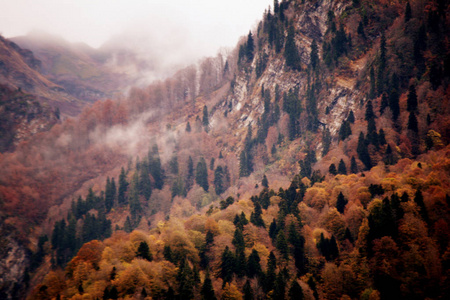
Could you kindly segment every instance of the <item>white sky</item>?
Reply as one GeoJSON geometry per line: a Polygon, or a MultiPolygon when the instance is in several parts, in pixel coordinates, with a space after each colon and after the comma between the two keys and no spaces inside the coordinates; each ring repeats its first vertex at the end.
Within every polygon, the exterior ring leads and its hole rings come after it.
{"type": "Polygon", "coordinates": [[[214,55],[220,47],[234,46],[237,42],[239,37],[246,34],[262,17],[264,11],[268,6],[273,4],[273,0],[141,0],[0,0],[0,33],[7,38],[26,34],[32,30],[42,30],[52,34],[56,34],[71,42],[84,42],[94,47],[98,47],[113,35],[134,31],[147,32],[170,39],[180,37],[198,46],[194,47],[204,55],[214,55]]]}

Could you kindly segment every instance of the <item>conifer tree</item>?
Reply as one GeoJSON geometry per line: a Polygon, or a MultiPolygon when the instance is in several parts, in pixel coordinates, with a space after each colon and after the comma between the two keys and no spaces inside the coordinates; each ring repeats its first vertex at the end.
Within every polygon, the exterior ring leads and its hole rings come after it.
{"type": "Polygon", "coordinates": [[[153,259],[152,253],[150,251],[148,244],[145,242],[141,242],[139,245],[138,250],[137,248],[136,256],[149,261],[152,261],[153,259]]]}
{"type": "Polygon", "coordinates": [[[263,178],[261,184],[263,187],[268,188],[269,186],[268,180],[265,174],[264,173],[263,178]]]}
{"type": "Polygon", "coordinates": [[[284,233],[283,230],[280,230],[277,236],[276,245],[276,247],[279,251],[282,256],[285,260],[288,260],[289,250],[286,238],[284,233]]]}
{"type": "Polygon", "coordinates": [[[209,120],[208,109],[206,105],[203,108],[203,113],[202,124],[204,128],[205,132],[209,132],[209,120]]]}
{"type": "Polygon", "coordinates": [[[149,176],[148,164],[146,160],[144,160],[141,165],[139,177],[139,194],[145,197],[143,198],[148,201],[150,197],[152,192],[151,183],[149,176]]]}
{"type": "Polygon", "coordinates": [[[329,170],[328,170],[331,175],[337,175],[337,172],[335,164],[331,164],[329,167],[329,170]]]}
{"type": "Polygon", "coordinates": [[[236,228],[232,242],[236,249],[236,251],[237,253],[244,250],[245,248],[245,244],[244,237],[240,228],[236,228]]]}
{"type": "Polygon", "coordinates": [[[291,300],[303,300],[304,298],[303,291],[301,287],[298,283],[296,279],[294,279],[293,282],[292,282],[288,293],[289,297],[288,299],[291,300]]]}
{"type": "Polygon", "coordinates": [[[125,171],[123,167],[122,166],[121,171],[119,178],[118,200],[119,205],[122,205],[126,203],[127,201],[126,197],[126,193],[128,188],[128,183],[126,177],[125,171]]]}
{"type": "Polygon", "coordinates": [[[350,166],[351,173],[355,174],[358,173],[358,168],[355,157],[353,156],[352,155],[351,162],[351,168],[350,166]]]}
{"type": "Polygon", "coordinates": [[[105,206],[106,212],[109,212],[113,206],[114,202],[114,198],[113,198],[115,193],[113,191],[110,179],[108,176],[107,179],[105,190],[105,206]]]}
{"type": "MultiPolygon", "coordinates": [[[[373,66],[372,66],[370,70],[370,84],[369,99],[374,99],[376,96],[376,89],[375,78],[375,74],[373,66]]],[[[360,26],[362,26],[362,24],[360,21],[360,26]]],[[[358,29],[359,31],[359,26],[358,29]]]]}
{"type": "Polygon", "coordinates": [[[285,57],[286,65],[292,69],[297,71],[301,71],[300,57],[295,41],[295,31],[293,26],[291,25],[288,29],[288,34],[286,40],[284,56],[285,57]]]}
{"type": "Polygon", "coordinates": [[[414,112],[410,112],[408,122],[408,126],[407,128],[415,133],[418,133],[418,124],[417,119],[414,112]]]}
{"type": "Polygon", "coordinates": [[[227,283],[231,282],[235,267],[235,262],[234,257],[228,246],[226,246],[223,253],[222,254],[221,260],[220,271],[219,275],[223,280],[223,287],[227,283]]]}
{"type": "Polygon", "coordinates": [[[406,5],[405,12],[404,22],[406,23],[410,20],[412,16],[412,12],[411,7],[409,1],[408,1],[406,5]]]}
{"type": "Polygon", "coordinates": [[[211,278],[210,277],[209,270],[206,270],[205,278],[201,289],[201,294],[202,300],[215,300],[218,298],[216,298],[212,284],[211,278]]]}
{"type": "Polygon", "coordinates": [[[378,137],[378,141],[379,145],[383,146],[384,145],[387,143],[385,138],[385,134],[383,129],[382,128],[379,130],[378,137]]]}
{"type": "Polygon", "coordinates": [[[310,62],[311,68],[315,71],[319,63],[318,48],[317,44],[315,39],[314,39],[311,44],[310,62]]]}
{"type": "Polygon", "coordinates": [[[208,191],[209,187],[208,179],[208,175],[207,166],[204,158],[202,156],[201,158],[197,165],[196,170],[196,175],[195,180],[196,178],[196,183],[202,187],[205,191],[208,191]]]}
{"type": "Polygon", "coordinates": [[[280,271],[277,276],[274,287],[273,294],[273,299],[276,300],[283,300],[285,299],[286,285],[286,281],[282,271],[280,271]]]}
{"type": "Polygon", "coordinates": [[[179,284],[178,291],[178,296],[182,299],[193,299],[194,297],[194,288],[195,284],[193,271],[190,267],[188,262],[187,259],[185,259],[181,262],[177,276],[177,280],[179,284]]]}
{"type": "Polygon", "coordinates": [[[410,85],[409,90],[409,92],[407,98],[407,111],[411,112],[415,112],[417,109],[418,105],[417,98],[416,89],[414,85],[410,85]]]}
{"type": "Polygon", "coordinates": [[[188,121],[186,125],[186,127],[185,131],[189,133],[190,133],[192,129],[191,128],[190,122],[188,121]]]}
{"type": "Polygon", "coordinates": [[[342,158],[339,163],[337,173],[340,174],[347,175],[347,171],[346,166],[342,158]]]}
{"type": "Polygon", "coordinates": [[[276,258],[272,250],[269,255],[267,267],[267,272],[266,272],[264,289],[266,293],[270,292],[273,288],[275,283],[276,277],[276,269],[277,265],[276,258]]]}
{"type": "Polygon", "coordinates": [[[254,56],[254,41],[253,36],[250,30],[247,38],[246,55],[248,60],[251,61],[253,60],[254,56]]]}
{"type": "Polygon", "coordinates": [[[193,161],[191,156],[189,156],[188,161],[187,174],[185,182],[185,195],[190,190],[193,185],[194,181],[194,168],[193,161]]]}
{"type": "Polygon", "coordinates": [[[336,206],[337,210],[342,214],[344,213],[345,207],[348,201],[341,192],[340,192],[337,199],[336,206]]]}
{"type": "Polygon", "coordinates": [[[371,159],[369,154],[367,145],[363,132],[360,132],[359,138],[358,141],[357,152],[360,160],[363,162],[367,169],[371,169],[372,165],[371,159]]]}
{"type": "Polygon", "coordinates": [[[159,154],[158,145],[154,144],[148,155],[148,166],[150,173],[151,174],[153,178],[155,183],[155,187],[158,189],[162,189],[162,188],[164,184],[164,170],[162,169],[161,162],[159,154]]]}
{"type": "Polygon", "coordinates": [[[381,35],[380,46],[380,51],[378,65],[377,86],[377,92],[379,96],[384,90],[385,84],[386,54],[386,41],[385,36],[383,31],[381,35]]]}
{"type": "Polygon", "coordinates": [[[347,121],[352,124],[354,124],[355,120],[354,114],[353,111],[354,110],[350,110],[349,117],[348,115],[347,121]]]}
{"type": "Polygon", "coordinates": [[[253,290],[251,286],[250,282],[247,278],[247,280],[243,288],[244,296],[244,300],[254,300],[254,295],[253,290]]]}
{"type": "Polygon", "coordinates": [[[247,276],[250,278],[254,278],[252,277],[259,276],[262,272],[260,262],[260,258],[258,252],[254,249],[253,248],[252,252],[249,257],[247,263],[247,276]]]}
{"type": "Polygon", "coordinates": [[[214,174],[214,181],[215,191],[217,195],[223,194],[222,193],[225,191],[224,184],[223,180],[224,182],[223,176],[224,176],[222,167],[220,166],[218,166],[215,171],[214,174]]]}
{"type": "Polygon", "coordinates": [[[262,215],[262,211],[261,206],[259,202],[256,202],[254,212],[252,212],[250,218],[250,222],[257,226],[265,228],[265,225],[261,215],[262,215]]]}
{"type": "Polygon", "coordinates": [[[331,134],[328,128],[327,128],[323,131],[322,138],[322,146],[323,144],[322,156],[324,156],[328,153],[330,149],[331,143],[332,137],[331,139],[331,134]]]}

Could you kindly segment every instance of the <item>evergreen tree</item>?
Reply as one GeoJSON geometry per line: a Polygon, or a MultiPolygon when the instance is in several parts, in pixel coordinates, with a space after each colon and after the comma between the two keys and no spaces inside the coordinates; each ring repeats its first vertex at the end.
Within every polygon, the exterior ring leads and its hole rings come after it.
{"type": "Polygon", "coordinates": [[[223,193],[225,191],[223,181],[223,176],[224,176],[222,167],[220,166],[218,166],[215,171],[214,174],[214,179],[215,191],[217,195],[219,195],[223,193]]]}
{"type": "Polygon", "coordinates": [[[169,162],[169,169],[172,174],[176,175],[180,172],[179,171],[178,157],[176,153],[174,153],[171,158],[169,162]]]}
{"type": "Polygon", "coordinates": [[[192,129],[191,128],[190,122],[188,121],[186,125],[186,127],[185,131],[189,133],[190,133],[192,129]]]}
{"type": "Polygon", "coordinates": [[[277,276],[274,287],[272,300],[273,299],[276,300],[283,300],[285,299],[286,285],[285,277],[283,276],[283,272],[280,271],[277,276]]]}
{"type": "Polygon", "coordinates": [[[304,298],[303,291],[301,287],[296,279],[294,279],[291,285],[288,293],[289,297],[290,300],[303,300],[304,298]]]}
{"type": "Polygon", "coordinates": [[[410,112],[408,122],[408,126],[407,128],[412,131],[416,133],[418,133],[418,124],[417,119],[414,112],[410,112]]]}
{"type": "Polygon", "coordinates": [[[232,242],[236,249],[236,251],[237,253],[242,251],[245,250],[245,243],[243,234],[241,229],[240,228],[236,228],[232,242]]]}
{"type": "Polygon", "coordinates": [[[348,115],[347,121],[352,124],[354,124],[355,120],[354,114],[353,111],[354,110],[350,110],[349,117],[348,115]]]}
{"type": "Polygon", "coordinates": [[[152,261],[153,259],[152,253],[150,251],[148,244],[145,242],[141,242],[139,245],[138,250],[137,248],[136,256],[149,261],[152,261]]]}
{"type": "Polygon", "coordinates": [[[251,286],[250,282],[247,278],[247,280],[243,288],[244,296],[244,300],[254,300],[254,296],[252,287],[251,286]]]}
{"type": "Polygon", "coordinates": [[[336,206],[337,210],[342,214],[344,213],[345,207],[348,202],[348,201],[341,192],[340,192],[337,199],[336,206]]]}
{"type": "Polygon", "coordinates": [[[381,102],[380,107],[380,115],[382,115],[383,114],[385,109],[389,106],[389,98],[386,92],[385,92],[383,93],[382,94],[381,102]]]}
{"type": "Polygon", "coordinates": [[[145,197],[143,198],[148,201],[150,197],[152,192],[151,183],[149,176],[148,164],[146,160],[144,160],[141,164],[140,172],[139,177],[139,194],[145,197]]]}
{"type": "Polygon", "coordinates": [[[268,180],[265,174],[264,173],[263,178],[261,184],[263,187],[268,188],[269,186],[268,180]]]}
{"type": "Polygon", "coordinates": [[[277,268],[276,258],[272,250],[269,255],[267,267],[267,270],[265,278],[265,284],[263,287],[267,294],[269,292],[273,289],[275,283],[276,277],[276,266],[277,268]]]}
{"type": "Polygon", "coordinates": [[[193,185],[194,181],[194,168],[193,161],[191,156],[189,156],[188,161],[187,174],[185,182],[185,195],[190,190],[193,185]]]}
{"type": "Polygon", "coordinates": [[[411,112],[415,112],[416,111],[418,106],[418,102],[417,98],[416,89],[414,85],[410,85],[409,90],[409,92],[407,98],[407,111],[411,112]]]}
{"type": "Polygon", "coordinates": [[[352,155],[351,162],[351,168],[350,166],[351,173],[355,174],[358,173],[358,169],[355,157],[353,156],[352,155]]]}
{"type": "Polygon", "coordinates": [[[299,232],[296,227],[294,223],[291,223],[289,227],[289,231],[288,240],[291,245],[292,245],[293,249],[292,253],[294,258],[295,264],[297,268],[299,274],[302,275],[306,273],[306,269],[305,265],[306,263],[305,250],[304,246],[305,244],[305,240],[303,236],[299,234],[299,232]]]}
{"type": "Polygon", "coordinates": [[[331,144],[332,138],[331,139],[331,134],[328,128],[327,128],[323,131],[322,138],[322,146],[323,144],[322,156],[324,156],[329,152],[331,144]]]}
{"type": "Polygon", "coordinates": [[[379,145],[383,146],[384,145],[387,143],[385,138],[385,134],[383,129],[382,128],[379,130],[378,137],[378,141],[379,145]]]}
{"type": "Polygon", "coordinates": [[[203,108],[203,113],[202,124],[204,128],[205,132],[209,132],[209,120],[208,109],[206,105],[203,108]]]}
{"type": "Polygon", "coordinates": [[[256,276],[259,276],[262,272],[260,264],[260,258],[258,253],[254,248],[248,259],[247,266],[247,276],[250,278],[252,278],[256,276]]]}
{"type": "Polygon", "coordinates": [[[288,30],[288,34],[286,40],[284,56],[285,57],[286,65],[292,69],[297,71],[301,71],[301,64],[300,57],[295,41],[295,31],[293,26],[290,26],[288,30]]]}
{"type": "Polygon", "coordinates": [[[202,300],[215,300],[217,299],[215,295],[211,280],[210,275],[208,270],[206,270],[205,278],[201,289],[201,294],[202,300]]]}
{"type": "Polygon", "coordinates": [[[164,184],[164,170],[162,169],[161,162],[159,154],[158,147],[156,144],[154,144],[148,155],[148,165],[150,173],[154,179],[155,185],[156,188],[161,190],[164,184]]]}
{"type": "Polygon", "coordinates": [[[240,156],[239,176],[242,177],[246,177],[250,175],[253,170],[253,158],[251,153],[252,145],[253,147],[252,134],[252,128],[250,124],[248,126],[247,135],[244,144],[244,148],[241,153],[240,156]]]}
{"type": "Polygon", "coordinates": [[[347,175],[347,171],[346,166],[342,158],[339,163],[337,173],[340,174],[347,175]]]}
{"type": "Polygon", "coordinates": [[[201,186],[205,191],[208,191],[209,187],[208,179],[208,175],[207,166],[204,158],[202,156],[201,158],[197,165],[196,170],[196,177],[195,177],[197,184],[201,186]]]}
{"type": "Polygon", "coordinates": [[[429,221],[427,210],[425,206],[424,201],[423,195],[420,189],[418,189],[415,194],[414,198],[414,202],[416,203],[419,208],[420,214],[421,215],[423,220],[428,223],[429,221]]]}
{"type": "Polygon", "coordinates": [[[375,118],[375,115],[373,109],[372,101],[370,99],[367,103],[366,107],[365,116],[365,120],[368,121],[375,118]]]}
{"type": "Polygon", "coordinates": [[[340,128],[339,133],[339,138],[340,140],[344,140],[348,138],[352,133],[350,124],[351,123],[346,120],[344,120],[340,128]]]}
{"type": "Polygon", "coordinates": [[[311,44],[310,62],[311,68],[315,71],[319,63],[318,48],[317,44],[315,39],[314,39],[311,44]]]}
{"type": "Polygon", "coordinates": [[[335,164],[331,164],[329,167],[329,170],[328,170],[331,175],[337,175],[337,172],[335,164]]]}
{"type": "Polygon", "coordinates": [[[412,12],[411,7],[409,1],[408,1],[406,5],[405,12],[404,22],[406,23],[410,20],[412,16],[412,12]]]}
{"type": "Polygon", "coordinates": [[[359,138],[358,141],[357,151],[359,159],[363,162],[367,169],[371,169],[372,165],[371,159],[369,154],[367,145],[363,132],[360,132],[359,138]]]}
{"type": "Polygon", "coordinates": [[[285,260],[288,260],[289,252],[289,250],[286,238],[284,233],[283,230],[280,230],[277,236],[276,245],[276,247],[279,251],[282,256],[285,260]]]}
{"type": "Polygon", "coordinates": [[[400,113],[399,98],[400,96],[396,88],[392,88],[390,93],[389,96],[389,106],[391,110],[392,114],[393,121],[395,121],[397,120],[400,113]]]}
{"type": "Polygon", "coordinates": [[[274,242],[276,238],[278,233],[277,224],[276,219],[275,221],[275,217],[270,225],[269,230],[269,235],[274,242]]]}
{"type": "Polygon", "coordinates": [[[253,36],[250,30],[247,38],[246,55],[248,60],[251,61],[253,60],[254,56],[254,41],[253,36]]]}
{"type": "Polygon", "coordinates": [[[227,283],[231,282],[235,267],[235,262],[234,257],[228,246],[226,246],[222,255],[221,260],[220,271],[219,275],[223,280],[223,287],[227,283]]]}
{"type": "Polygon", "coordinates": [[[178,295],[180,299],[193,299],[194,297],[194,288],[195,284],[193,271],[192,270],[189,265],[188,261],[185,258],[184,260],[180,265],[177,276],[177,280],[179,284],[178,291],[178,295]]]}
{"type": "Polygon", "coordinates": [[[107,179],[105,189],[105,206],[106,212],[109,212],[113,206],[114,202],[114,197],[115,191],[112,190],[112,187],[111,182],[109,177],[107,177],[107,179]]]}
{"type": "Polygon", "coordinates": [[[250,222],[257,226],[265,228],[265,225],[261,215],[262,215],[262,211],[261,206],[258,201],[255,204],[255,209],[252,213],[250,217],[250,222]]]}
{"type": "Polygon", "coordinates": [[[121,171],[119,178],[118,200],[119,205],[122,205],[126,203],[127,201],[126,197],[126,193],[128,188],[128,183],[126,177],[125,171],[123,167],[122,166],[121,171]]]}

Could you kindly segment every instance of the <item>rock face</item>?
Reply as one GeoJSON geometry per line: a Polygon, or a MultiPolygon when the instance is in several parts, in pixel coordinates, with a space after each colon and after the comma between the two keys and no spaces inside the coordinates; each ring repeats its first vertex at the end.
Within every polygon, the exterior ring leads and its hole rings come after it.
{"type": "Polygon", "coordinates": [[[26,293],[26,289],[24,288],[27,284],[26,276],[27,268],[29,265],[29,252],[18,240],[13,234],[12,229],[5,225],[2,219],[0,227],[0,299],[22,299],[26,293]]]}
{"type": "Polygon", "coordinates": [[[36,98],[19,90],[14,91],[5,86],[0,85],[0,152],[11,151],[21,142],[40,132],[49,130],[55,124],[59,121],[58,111],[51,108],[47,105],[39,103],[36,98]]]}

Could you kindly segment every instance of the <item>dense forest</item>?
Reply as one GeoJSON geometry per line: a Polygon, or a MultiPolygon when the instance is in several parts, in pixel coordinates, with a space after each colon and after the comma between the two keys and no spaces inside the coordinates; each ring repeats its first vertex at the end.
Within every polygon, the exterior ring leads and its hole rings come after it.
{"type": "Polygon", "coordinates": [[[14,152],[0,154],[0,215],[2,232],[15,232],[15,238],[27,246],[29,263],[16,290],[28,290],[27,299],[447,299],[450,294],[450,33],[450,9],[446,0],[366,1],[276,0],[264,13],[261,21],[228,53],[205,59],[145,88],[131,88],[128,96],[115,100],[99,101],[84,109],[78,117],[56,121],[52,128],[18,145],[14,152]]]}

